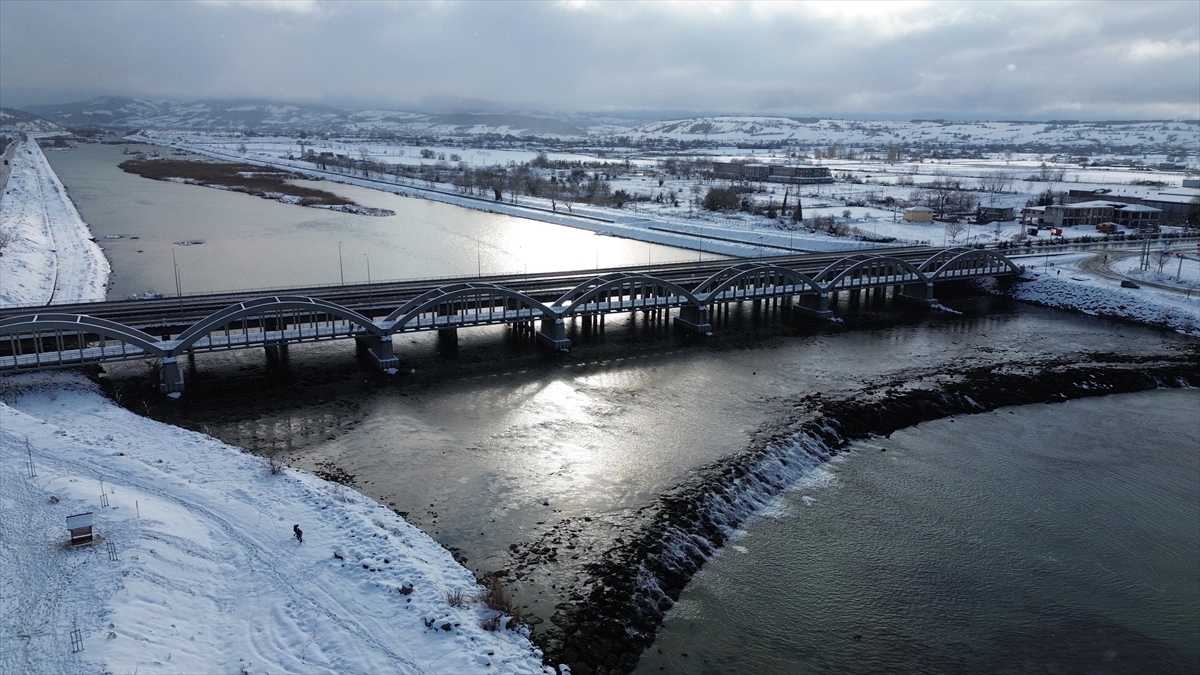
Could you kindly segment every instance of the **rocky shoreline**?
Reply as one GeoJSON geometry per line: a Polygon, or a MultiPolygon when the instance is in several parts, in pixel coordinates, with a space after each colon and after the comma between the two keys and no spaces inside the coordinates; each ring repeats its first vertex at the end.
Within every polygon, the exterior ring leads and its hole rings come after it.
{"type": "Polygon", "coordinates": [[[814,394],[797,401],[793,415],[745,452],[718,461],[697,471],[694,479],[658,499],[644,514],[645,524],[586,568],[588,580],[571,592],[571,602],[560,604],[546,627],[537,629],[533,639],[544,650],[546,664],[569,663],[573,675],[628,673],[635,668],[641,653],[652,643],[659,625],[688,582],[747,518],[809,471],[857,440],[885,435],[916,424],[955,415],[987,412],[997,408],[1163,388],[1188,387],[1200,381],[1200,345],[1186,345],[1177,354],[1160,357],[1132,357],[1109,353],[1030,364],[998,364],[887,382],[850,398],[833,399],[814,394]]]}

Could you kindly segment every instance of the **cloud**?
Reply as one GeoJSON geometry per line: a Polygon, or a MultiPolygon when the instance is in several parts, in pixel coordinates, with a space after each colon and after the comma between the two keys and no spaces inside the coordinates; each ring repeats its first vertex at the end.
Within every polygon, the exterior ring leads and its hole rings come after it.
{"type": "Polygon", "coordinates": [[[1200,117],[1200,20],[1189,3],[1008,4],[988,3],[599,3],[342,3],[338,2],[74,3],[5,3],[0,32],[0,104],[74,100],[104,94],[159,98],[246,98],[317,102],[352,107],[582,111],[718,111],[811,115],[989,117],[1053,116],[1060,110],[1077,117],[1200,117]]]}

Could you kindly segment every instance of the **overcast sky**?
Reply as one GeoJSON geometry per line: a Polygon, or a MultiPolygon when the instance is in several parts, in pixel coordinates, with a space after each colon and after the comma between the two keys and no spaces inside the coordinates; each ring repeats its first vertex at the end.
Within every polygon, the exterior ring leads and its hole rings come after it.
{"type": "Polygon", "coordinates": [[[962,119],[1072,119],[1200,118],[1200,2],[1002,3],[902,2],[818,3],[560,3],[196,2],[88,2],[1,0],[0,5],[0,106],[76,101],[100,95],[126,95],[152,99],[243,98],[322,103],[351,108],[573,112],[712,112],[900,118],[928,116],[962,119]]]}

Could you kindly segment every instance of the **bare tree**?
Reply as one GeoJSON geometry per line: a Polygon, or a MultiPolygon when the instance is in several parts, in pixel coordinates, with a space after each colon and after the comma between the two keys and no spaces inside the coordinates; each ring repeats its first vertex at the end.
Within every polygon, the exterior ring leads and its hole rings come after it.
{"type": "Polygon", "coordinates": [[[1006,192],[1011,189],[1013,181],[1012,175],[1004,171],[999,170],[991,172],[982,173],[978,179],[981,190],[993,195],[993,201],[996,194],[1006,192]]]}
{"type": "Polygon", "coordinates": [[[966,225],[957,221],[947,222],[945,226],[945,231],[947,235],[952,243],[956,242],[957,238],[965,231],[966,225]]]}

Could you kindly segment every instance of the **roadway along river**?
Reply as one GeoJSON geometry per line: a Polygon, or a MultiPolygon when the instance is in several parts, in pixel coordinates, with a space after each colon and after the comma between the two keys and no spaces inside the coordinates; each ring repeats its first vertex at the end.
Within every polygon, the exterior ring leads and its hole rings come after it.
{"type": "MultiPolygon", "coordinates": [[[[345,343],[293,346],[283,362],[251,351],[198,356],[182,401],[162,401],[140,364],[113,365],[104,378],[131,408],[258,451],[281,450],[295,465],[353,479],[354,487],[401,512],[463,558],[478,573],[499,572],[529,612],[541,639],[552,645],[571,624],[561,609],[582,603],[571,596],[596,581],[589,566],[640,539],[660,497],[697,478],[697,471],[723,457],[745,453],[793,429],[810,411],[813,394],[829,400],[861,392],[956,380],[967,367],[998,364],[1037,369],[1055,363],[1086,363],[1116,351],[1115,359],[1196,358],[1196,342],[1175,335],[946,289],[939,298],[962,315],[899,306],[842,302],[834,310],[847,321],[842,325],[798,322],[746,304],[715,324],[715,335],[706,341],[674,336],[667,325],[638,316],[610,317],[603,334],[589,336],[576,329],[570,355],[548,357],[523,336],[501,327],[461,331],[458,353],[440,357],[432,335],[407,336],[395,346],[403,371],[391,379],[361,367],[345,343]]],[[[860,451],[829,470],[836,474],[860,465],[869,479],[839,482],[842,490],[861,489],[869,506],[874,485],[885,484],[892,517],[912,513],[917,539],[929,518],[936,518],[946,492],[916,480],[942,471],[921,454],[925,442],[941,444],[943,458],[958,445],[954,435],[923,438],[924,426],[897,440],[897,456],[887,468],[860,451]]],[[[1114,417],[1107,400],[1045,407],[1063,416],[1054,423],[1023,413],[988,417],[1047,429],[1037,442],[1068,453],[1078,425],[1090,425],[1088,414],[1114,417]]],[[[780,539],[779,547],[740,544],[783,589],[808,589],[823,567],[803,561],[781,569],[772,556],[799,553],[812,541],[804,531],[780,539]]],[[[698,672],[726,672],[792,657],[789,644],[821,655],[846,654],[845,644],[792,640],[785,634],[777,640],[741,640],[752,655],[698,672]]],[[[982,499],[969,519],[979,525],[971,540],[944,539],[955,557],[1003,546],[1010,534],[988,528],[1002,503],[982,499]]],[[[1028,480],[1031,468],[969,451],[946,469],[987,468],[990,486],[1028,480]]],[[[1096,501],[1097,493],[1080,493],[1039,512],[1049,527],[1062,529],[1081,518],[1071,513],[1096,501]]],[[[685,605],[710,618],[728,612],[780,616],[769,598],[758,606],[698,604],[685,598],[685,605]]],[[[830,539],[887,552],[895,531],[881,526],[830,539]]],[[[1109,485],[1142,485],[1136,456],[1101,465],[1109,485]]],[[[981,565],[971,571],[989,584],[1001,573],[1032,589],[1041,585],[1039,568],[1003,569],[981,565]]],[[[1196,425],[1195,397],[1146,422],[1155,425],[1196,425]]],[[[678,612],[666,624],[663,641],[675,661],[692,648],[679,638],[678,612]]],[[[1105,427],[1114,444],[1137,441],[1146,431],[1132,414],[1130,424],[1105,427]]],[[[806,617],[818,623],[844,617],[827,594],[806,617]]],[[[611,644],[592,639],[584,656],[574,646],[566,658],[603,662],[611,644]]],[[[871,567],[846,584],[903,584],[903,580],[871,567]]],[[[1084,603],[1093,587],[1064,585],[1055,601],[1084,603]]],[[[978,636],[956,623],[922,627],[955,640],[978,636]]],[[[1171,629],[1149,621],[1130,630],[1169,643],[1171,629]]],[[[1131,502],[1112,501],[1112,521],[1141,517],[1131,502]]],[[[1036,623],[1038,595],[1018,595],[1011,600],[1036,623]]],[[[1088,557],[1103,544],[1084,536],[1063,544],[1088,557]]],[[[1108,535],[1111,545],[1140,546],[1134,528],[1108,535]]],[[[1146,548],[1146,567],[1166,571],[1175,563],[1146,548]]],[[[1134,577],[1128,591],[1153,605],[1157,596],[1134,577]]],[[[838,672],[837,659],[810,661],[813,672],[838,672]]],[[[1174,582],[1192,594],[1200,580],[1167,572],[1174,582]]],[[[886,607],[867,606],[860,614],[890,621],[886,607]]],[[[1178,435],[1187,459],[1195,460],[1196,446],[1178,435]]],[[[1182,522],[1196,524],[1182,492],[1182,522]]],[[[665,667],[652,646],[645,666],[665,667]]],[[[971,612],[994,612],[995,595],[971,612]]],[[[1104,617],[1128,629],[1120,615],[1104,617]]],[[[296,208],[260,201],[268,209],[296,208]]],[[[1074,476],[1068,457],[1060,470],[1074,476]]],[[[937,595],[933,580],[922,591],[937,595]]],[[[733,593],[744,578],[729,581],[733,593]]]]}

